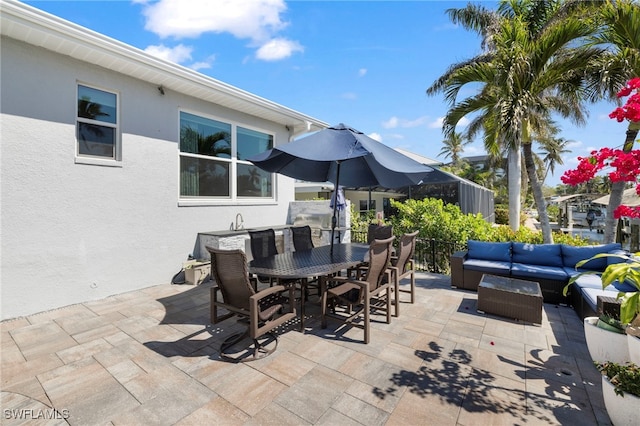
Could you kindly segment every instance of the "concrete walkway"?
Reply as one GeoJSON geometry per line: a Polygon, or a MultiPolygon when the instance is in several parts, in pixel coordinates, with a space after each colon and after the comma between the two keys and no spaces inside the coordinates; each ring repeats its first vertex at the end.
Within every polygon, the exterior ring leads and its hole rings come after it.
{"type": "Polygon", "coordinates": [[[299,333],[296,323],[282,333],[277,351],[263,360],[238,365],[220,361],[218,351],[221,340],[240,327],[232,318],[215,326],[209,324],[209,286],[162,285],[1,323],[2,424],[149,425],[253,424],[294,425],[318,424],[343,425],[487,425],[610,424],[602,400],[599,374],[589,357],[583,335],[583,324],[570,308],[545,304],[541,327],[476,313],[476,294],[451,288],[447,276],[419,273],[417,304],[402,303],[400,316],[387,325],[376,315],[370,345],[361,344],[361,329],[336,330],[336,323],[321,331],[315,305],[310,303],[306,334],[299,333]]]}

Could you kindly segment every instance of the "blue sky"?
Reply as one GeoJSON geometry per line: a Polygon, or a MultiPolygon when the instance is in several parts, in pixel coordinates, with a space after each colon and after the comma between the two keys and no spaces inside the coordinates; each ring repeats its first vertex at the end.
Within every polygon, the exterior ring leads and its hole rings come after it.
{"type": "MultiPolygon", "coordinates": [[[[137,0],[133,1],[27,1],[28,4],[153,54],[194,69],[219,80],[332,124],[342,122],[364,132],[390,146],[401,148],[441,161],[447,161],[439,154],[442,144],[441,120],[448,109],[441,95],[427,97],[426,90],[450,65],[472,57],[480,52],[480,41],[474,34],[452,24],[445,13],[445,9],[464,7],[467,1],[322,1],[243,0],[137,0]]],[[[564,170],[577,164],[576,158],[602,146],[618,147],[624,139],[626,125],[610,120],[607,115],[615,106],[611,103],[604,102],[588,106],[590,113],[589,124],[581,129],[563,121],[560,136],[571,141],[564,165],[557,168],[555,174],[547,178],[546,185],[557,186],[564,170]]],[[[464,155],[477,155],[485,153],[480,142],[467,145],[464,155]]],[[[483,2],[490,7],[495,2],[483,2]]]]}

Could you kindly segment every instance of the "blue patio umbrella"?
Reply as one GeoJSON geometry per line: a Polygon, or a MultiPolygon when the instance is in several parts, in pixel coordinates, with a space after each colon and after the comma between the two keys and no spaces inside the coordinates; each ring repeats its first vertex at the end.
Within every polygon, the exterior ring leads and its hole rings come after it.
{"type": "MultiPolygon", "coordinates": [[[[340,123],[312,134],[274,148],[249,158],[252,163],[264,170],[278,173],[294,178],[314,182],[332,181],[337,189],[341,185],[347,187],[358,187],[375,186],[387,188],[396,188],[419,184],[435,169],[422,164],[367,136],[363,133],[340,123]]],[[[337,203],[333,204],[331,243],[332,247],[336,223],[337,203]]]]}

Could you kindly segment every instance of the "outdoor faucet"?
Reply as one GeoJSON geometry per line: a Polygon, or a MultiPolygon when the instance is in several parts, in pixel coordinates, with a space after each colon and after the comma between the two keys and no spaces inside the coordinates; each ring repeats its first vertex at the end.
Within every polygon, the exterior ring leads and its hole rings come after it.
{"type": "Polygon", "coordinates": [[[236,230],[244,229],[244,222],[243,217],[241,213],[236,214],[235,229],[236,230]]]}

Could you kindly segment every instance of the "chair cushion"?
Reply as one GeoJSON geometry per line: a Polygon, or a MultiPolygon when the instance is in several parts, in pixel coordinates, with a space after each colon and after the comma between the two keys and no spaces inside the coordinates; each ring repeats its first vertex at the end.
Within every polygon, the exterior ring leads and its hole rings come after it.
{"type": "Polygon", "coordinates": [[[612,284],[606,287],[605,290],[611,291],[624,292],[635,292],[639,291],[638,288],[631,283],[625,280],[625,281],[621,283],[617,280],[615,280],[612,284]]]}
{"type": "Polygon", "coordinates": [[[509,262],[511,261],[511,242],[484,242],[472,240],[467,241],[468,253],[468,258],[473,259],[490,260],[494,261],[509,262]]]}
{"type": "Polygon", "coordinates": [[[535,282],[535,278],[539,278],[549,280],[553,280],[563,282],[568,281],[569,275],[560,267],[541,265],[513,263],[511,269],[511,277],[517,277],[532,278],[535,282]]]}
{"type": "Polygon", "coordinates": [[[464,269],[468,270],[479,271],[490,274],[505,275],[509,275],[511,264],[510,262],[504,262],[488,260],[476,259],[468,259],[464,261],[464,269]]]}
{"type": "Polygon", "coordinates": [[[609,291],[602,290],[602,288],[598,289],[588,288],[583,288],[581,292],[583,300],[589,305],[594,312],[598,312],[597,307],[597,296],[604,296],[615,297],[616,293],[609,291]]]}
{"type": "MultiPolygon", "coordinates": [[[[602,285],[601,276],[596,274],[586,274],[588,275],[583,275],[578,278],[572,285],[580,289],[585,288],[602,289],[602,285]]],[[[575,276],[576,271],[570,268],[565,268],[565,271],[569,270],[573,272],[575,276]]]]}
{"type": "MultiPolygon", "coordinates": [[[[563,266],[567,267],[574,268],[577,263],[590,258],[601,253],[607,253],[621,248],[620,244],[612,243],[613,244],[608,244],[585,246],[574,246],[563,244],[561,246],[563,266]]],[[[602,258],[591,260],[580,267],[585,270],[604,271],[607,265],[607,257],[602,257],[602,258]]]]}
{"type": "MultiPolygon", "coordinates": [[[[628,260],[626,260],[618,257],[611,256],[606,258],[607,264],[607,266],[613,264],[622,263],[628,260]]],[[[624,250],[620,249],[616,249],[609,252],[609,254],[624,255],[628,256],[630,253],[624,250]]]]}
{"type": "Polygon", "coordinates": [[[512,245],[512,252],[513,250],[512,260],[514,263],[562,267],[562,254],[560,244],[531,244],[514,242],[512,245]]]}

